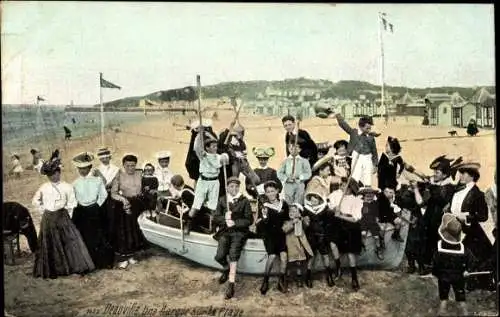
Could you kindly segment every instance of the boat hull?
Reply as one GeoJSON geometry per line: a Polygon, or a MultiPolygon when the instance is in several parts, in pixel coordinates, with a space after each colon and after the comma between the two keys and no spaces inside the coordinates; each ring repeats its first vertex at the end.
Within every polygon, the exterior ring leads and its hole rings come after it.
{"type": "MultiPolygon", "coordinates": [[[[160,224],[148,219],[145,214],[141,214],[138,219],[139,225],[146,239],[151,243],[199,264],[218,270],[222,269],[221,265],[214,260],[217,248],[217,241],[210,235],[196,232],[192,232],[188,235],[184,236],[184,242],[182,239],[182,232],[180,229],[160,224]]],[[[404,256],[404,252],[408,230],[408,225],[404,225],[400,232],[404,242],[396,242],[391,239],[392,230],[387,231],[385,237],[386,245],[385,256],[382,261],[376,256],[374,239],[368,237],[365,242],[365,250],[358,256],[357,267],[364,268],[387,270],[396,269],[400,264],[404,256]]],[[[267,256],[262,239],[248,239],[241,255],[238,265],[238,273],[262,275],[265,271],[265,265],[267,256]]],[[[314,271],[322,271],[324,268],[318,256],[315,261],[314,271]]],[[[342,258],[342,266],[348,266],[347,259],[342,258]]]]}

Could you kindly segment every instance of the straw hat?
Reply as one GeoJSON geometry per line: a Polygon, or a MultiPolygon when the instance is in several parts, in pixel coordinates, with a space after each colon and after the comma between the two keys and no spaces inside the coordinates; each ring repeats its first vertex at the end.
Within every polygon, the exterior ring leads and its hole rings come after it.
{"type": "Polygon", "coordinates": [[[327,154],[320,159],[313,165],[312,170],[313,172],[321,168],[325,165],[329,163],[333,158],[333,157],[327,154]]]}
{"type": "Polygon", "coordinates": [[[462,227],[460,222],[454,215],[449,213],[445,213],[442,217],[442,221],[440,226],[438,232],[443,241],[450,244],[458,244],[462,242],[464,235],[462,231],[462,227]]]}
{"type": "Polygon", "coordinates": [[[167,158],[170,158],[171,156],[171,151],[161,151],[156,153],[156,158],[159,160],[167,158]]]}
{"type": "Polygon", "coordinates": [[[92,166],[92,164],[94,160],[94,156],[92,153],[86,152],[82,152],[73,157],[73,165],[78,168],[84,168],[92,166]]]}
{"type": "Polygon", "coordinates": [[[106,158],[111,157],[111,152],[107,147],[103,147],[103,148],[98,149],[97,153],[97,157],[100,158],[106,158]]]}
{"type": "Polygon", "coordinates": [[[252,150],[253,154],[258,158],[265,158],[269,159],[271,157],[275,155],[275,151],[274,147],[268,147],[266,148],[262,147],[256,148],[258,147],[254,147],[252,150]]]}
{"type": "Polygon", "coordinates": [[[365,186],[367,187],[362,187],[358,190],[358,194],[360,195],[373,194],[377,194],[381,192],[382,191],[378,188],[376,188],[365,186]]]}

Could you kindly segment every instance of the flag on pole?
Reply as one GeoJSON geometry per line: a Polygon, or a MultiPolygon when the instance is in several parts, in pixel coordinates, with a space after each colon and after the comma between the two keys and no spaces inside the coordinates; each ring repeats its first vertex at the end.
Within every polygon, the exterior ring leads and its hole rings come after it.
{"type": "Polygon", "coordinates": [[[393,24],[388,21],[387,18],[387,14],[385,13],[380,13],[380,17],[385,31],[388,31],[388,27],[391,33],[395,32],[394,31],[394,27],[393,24]]]}
{"type": "Polygon", "coordinates": [[[43,97],[37,96],[37,102],[44,101],[46,100],[42,98],[43,97]]]}
{"type": "Polygon", "coordinates": [[[104,88],[121,89],[121,87],[103,79],[101,75],[100,81],[100,85],[103,89],[104,88]]]}

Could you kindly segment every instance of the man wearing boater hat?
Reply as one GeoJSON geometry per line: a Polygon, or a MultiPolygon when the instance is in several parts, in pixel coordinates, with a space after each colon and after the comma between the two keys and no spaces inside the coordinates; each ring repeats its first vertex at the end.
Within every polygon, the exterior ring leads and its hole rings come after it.
{"type": "MultiPolygon", "coordinates": [[[[463,242],[465,246],[471,250],[475,258],[481,263],[486,263],[490,258],[492,251],[492,245],[480,224],[488,219],[488,207],[486,202],[484,193],[477,187],[476,183],[480,176],[479,172],[480,164],[476,163],[462,163],[456,167],[460,174],[458,190],[455,192],[451,201],[450,212],[457,217],[461,224],[465,237],[463,242]]],[[[479,287],[488,288],[491,279],[485,278],[476,281],[479,287]]]]}
{"type": "Polygon", "coordinates": [[[97,152],[97,156],[101,163],[101,164],[98,168],[99,171],[105,179],[105,183],[106,189],[109,192],[111,188],[111,184],[113,180],[116,176],[118,174],[119,168],[110,161],[112,157],[111,152],[108,148],[100,148],[97,152]]]}

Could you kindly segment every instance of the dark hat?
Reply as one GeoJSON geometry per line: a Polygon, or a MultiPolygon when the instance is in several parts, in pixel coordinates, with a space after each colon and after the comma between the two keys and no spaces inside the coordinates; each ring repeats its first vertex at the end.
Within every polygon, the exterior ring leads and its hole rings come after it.
{"type": "Polygon", "coordinates": [[[93,154],[88,152],[83,152],[81,153],[80,153],[73,158],[73,164],[78,168],[84,168],[92,166],[92,165],[94,158],[93,154]]]}
{"type": "Polygon", "coordinates": [[[387,140],[388,143],[392,153],[395,154],[399,154],[401,150],[401,146],[398,139],[393,137],[389,136],[387,140]]]}
{"type": "Polygon", "coordinates": [[[212,137],[207,137],[209,138],[205,138],[204,143],[205,146],[208,146],[213,143],[217,143],[218,142],[217,139],[216,139],[212,137]]]}
{"type": "Polygon", "coordinates": [[[170,181],[173,186],[178,187],[182,186],[184,183],[184,181],[181,175],[175,174],[177,175],[172,176],[171,181],[170,181]]]}
{"type": "Polygon", "coordinates": [[[343,147],[347,148],[348,146],[348,142],[345,140],[339,140],[334,143],[333,147],[337,150],[341,147],[343,146],[343,147]]]}
{"type": "Polygon", "coordinates": [[[238,177],[234,176],[232,176],[228,178],[227,181],[227,185],[232,184],[230,183],[235,183],[239,185],[241,184],[241,183],[238,177]]]}
{"type": "Polygon", "coordinates": [[[438,232],[443,241],[450,244],[459,244],[464,238],[460,221],[452,214],[448,213],[444,213],[442,217],[442,221],[440,226],[438,232]]]}
{"type": "Polygon", "coordinates": [[[51,176],[60,171],[61,169],[61,163],[60,159],[54,159],[44,162],[43,164],[40,171],[42,175],[51,176]]]}
{"type": "Polygon", "coordinates": [[[281,188],[279,184],[276,182],[272,180],[265,182],[264,185],[264,189],[268,187],[271,187],[279,190],[281,188]]]}
{"type": "Polygon", "coordinates": [[[258,158],[265,158],[269,159],[271,157],[275,155],[275,151],[274,147],[266,147],[268,148],[262,147],[254,147],[252,150],[253,154],[258,158]]]}
{"type": "Polygon", "coordinates": [[[450,175],[451,169],[451,162],[454,160],[446,158],[446,155],[442,155],[437,158],[430,164],[429,168],[433,170],[438,170],[442,171],[445,175],[450,175]]]}

